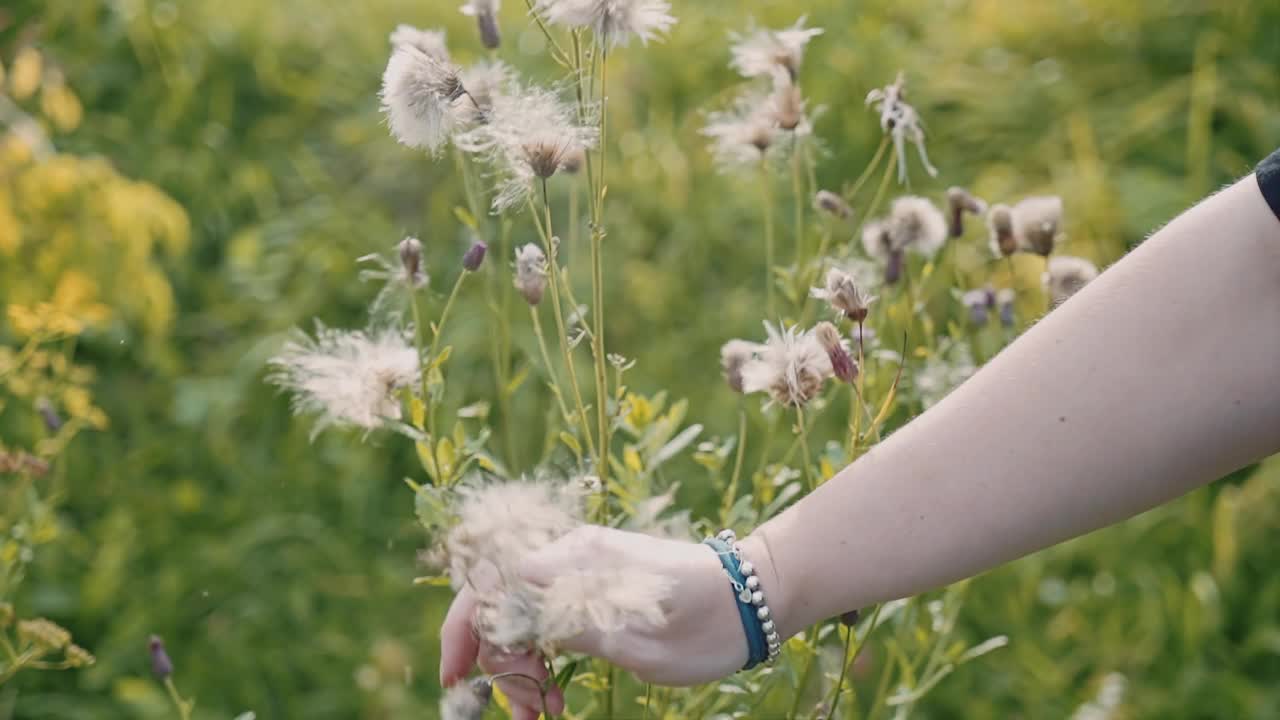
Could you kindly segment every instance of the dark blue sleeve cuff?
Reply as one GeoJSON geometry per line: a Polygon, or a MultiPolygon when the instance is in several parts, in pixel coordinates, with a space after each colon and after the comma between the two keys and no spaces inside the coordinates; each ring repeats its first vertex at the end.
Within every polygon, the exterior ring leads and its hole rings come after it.
{"type": "Polygon", "coordinates": [[[1256,167],[1255,173],[1260,189],[1266,201],[1276,216],[1280,219],[1280,150],[1276,150],[1256,167]]]}

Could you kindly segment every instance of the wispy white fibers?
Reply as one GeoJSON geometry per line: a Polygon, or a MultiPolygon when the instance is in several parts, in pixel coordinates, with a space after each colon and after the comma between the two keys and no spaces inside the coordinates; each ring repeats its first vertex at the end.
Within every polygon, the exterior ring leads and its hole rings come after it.
{"type": "Polygon", "coordinates": [[[732,42],[730,67],[745,77],[750,78],[772,75],[780,70],[792,79],[797,76],[802,62],[805,48],[811,39],[823,33],[822,28],[805,28],[806,16],[801,16],[792,27],[777,30],[762,28],[751,28],[745,33],[730,33],[732,42]]]}
{"type": "Polygon", "coordinates": [[[395,45],[384,72],[380,94],[382,109],[386,116],[391,133],[403,145],[436,153],[447,143],[458,123],[454,102],[466,93],[459,76],[459,69],[448,59],[447,51],[443,57],[425,51],[415,42],[405,40],[395,45]]]}
{"type": "Polygon", "coordinates": [[[535,7],[550,23],[569,27],[590,28],[600,43],[609,46],[627,45],[632,36],[638,38],[644,44],[669,30],[676,20],[670,13],[671,5],[665,0],[538,0],[535,7]]]}
{"type": "Polygon", "coordinates": [[[768,338],[763,348],[743,364],[741,371],[743,391],[747,393],[766,392],[775,402],[790,407],[803,406],[818,395],[827,379],[833,376],[833,369],[827,352],[811,331],[801,331],[795,327],[776,327],[766,322],[765,326],[768,338]]]}

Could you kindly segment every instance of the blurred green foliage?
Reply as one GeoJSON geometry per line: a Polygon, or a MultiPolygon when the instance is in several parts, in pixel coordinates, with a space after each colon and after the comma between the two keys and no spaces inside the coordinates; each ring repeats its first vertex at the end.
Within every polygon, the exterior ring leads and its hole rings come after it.
{"type": "MultiPolygon", "coordinates": [[[[196,717],[384,718],[434,716],[437,629],[449,592],[410,586],[420,537],[404,478],[417,462],[398,442],[359,444],[334,433],[309,441],[307,424],[291,421],[286,401],[263,387],[263,365],[287,329],[317,316],[334,325],[357,325],[376,289],[356,283],[355,258],[418,232],[427,244],[436,292],[448,287],[466,243],[452,210],[463,201],[449,164],[406,153],[385,133],[374,96],[396,23],[448,27],[457,56],[471,57],[473,26],[448,0],[277,0],[11,0],[0,8],[0,62],[35,47],[84,107],[77,128],[51,136],[68,164],[90,163],[101,184],[140,180],[177,203],[147,195],[164,228],[134,270],[110,270],[112,236],[81,213],[58,255],[43,264],[2,257],[0,301],[36,302],[70,271],[96,277],[97,300],[117,312],[79,339],[74,359],[96,368],[95,397],[111,427],[79,436],[66,455],[61,540],[40,550],[15,606],[61,622],[99,658],[92,669],[21,677],[0,690],[0,718],[170,717],[162,688],[149,677],[145,640],[152,631],[166,638],[184,693],[197,699],[196,717]],[[170,297],[171,312],[138,297],[170,297]]],[[[741,245],[759,223],[750,179],[715,174],[697,130],[736,82],[727,66],[727,34],[753,16],[776,27],[804,13],[826,30],[811,53],[804,91],[827,108],[816,127],[828,150],[817,169],[821,185],[837,187],[856,176],[880,140],[862,97],[903,69],[929,130],[937,181],[914,175],[915,191],[935,195],[955,183],[995,199],[1051,190],[1066,200],[1069,252],[1107,262],[1201,195],[1242,174],[1280,141],[1280,5],[1264,0],[1109,1],[896,0],[722,3],[678,3],[679,23],[666,43],[620,53],[610,119],[621,161],[611,165],[607,278],[611,349],[639,361],[628,382],[644,394],[664,389],[714,434],[734,433],[736,398],[718,383],[717,350],[727,337],[759,335],[759,258],[741,245]]],[[[1280,584],[1268,552],[1280,537],[1280,465],[1272,462],[1134,520],[1013,564],[970,584],[958,634],[969,642],[1004,633],[1012,643],[947,678],[917,711],[918,718],[1064,717],[1094,696],[1109,672],[1128,678],[1120,717],[1265,718],[1280,716],[1280,584]]],[[[480,287],[465,291],[456,314],[452,382],[470,399],[491,395],[480,287]]],[[[519,1],[502,10],[507,53],[552,75],[519,1]]],[[[0,211],[40,239],[56,238],[70,211],[34,215],[38,194],[0,211]]],[[[532,389],[516,397],[515,416],[534,420],[551,403],[532,389]]],[[[665,472],[688,475],[685,501],[705,504],[695,465],[683,459],[665,472]]],[[[113,200],[103,206],[125,226],[149,211],[113,200]]],[[[514,455],[531,462],[544,438],[518,437],[514,455]]],[[[533,357],[532,336],[517,336],[518,351],[533,357]]],[[[16,421],[6,413],[0,432],[13,441],[16,421]]]]}

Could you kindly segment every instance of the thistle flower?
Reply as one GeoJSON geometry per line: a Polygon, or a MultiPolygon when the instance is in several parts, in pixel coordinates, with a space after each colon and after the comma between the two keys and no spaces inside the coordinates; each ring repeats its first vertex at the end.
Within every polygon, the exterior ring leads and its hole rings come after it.
{"type": "Polygon", "coordinates": [[[447,142],[457,125],[458,119],[454,110],[454,101],[462,97],[466,92],[459,76],[459,69],[446,58],[441,58],[423,51],[413,44],[406,42],[395,46],[383,75],[381,97],[382,110],[386,114],[391,133],[400,143],[412,148],[425,149],[434,154],[447,142]]]}
{"type": "Polygon", "coordinates": [[[492,205],[495,211],[502,211],[526,202],[533,192],[536,180],[549,178],[557,172],[565,158],[576,149],[587,149],[595,145],[598,130],[589,124],[581,124],[576,111],[560,99],[555,91],[536,87],[512,88],[507,92],[494,94],[486,122],[456,136],[454,141],[465,151],[481,153],[494,168],[497,181],[492,205]]]}
{"type": "Polygon", "coordinates": [[[990,235],[989,243],[993,253],[997,257],[1006,257],[1015,253],[1018,249],[1019,244],[1014,228],[1013,211],[1008,205],[998,204],[990,208],[987,218],[987,222],[990,235]]]}
{"type": "Polygon", "coordinates": [[[833,374],[838,379],[845,382],[852,383],[857,376],[859,370],[857,362],[851,357],[845,342],[841,337],[839,332],[832,323],[824,321],[819,323],[814,327],[813,332],[818,342],[828,354],[833,374]]]}
{"type": "Polygon", "coordinates": [[[1016,292],[1011,288],[1003,288],[996,293],[996,301],[999,311],[1000,322],[1003,327],[1010,328],[1014,326],[1015,322],[1015,314],[1016,292]]]}
{"type": "Polygon", "coordinates": [[[392,47],[407,46],[414,48],[429,56],[446,63],[450,61],[450,54],[447,48],[446,35],[443,30],[424,30],[405,24],[400,24],[390,35],[389,40],[392,47]]]}
{"type": "Polygon", "coordinates": [[[416,290],[426,286],[430,281],[423,262],[423,251],[421,242],[415,237],[407,236],[395,246],[393,255],[374,253],[357,258],[357,262],[370,265],[359,272],[359,278],[363,281],[381,282],[383,286],[371,305],[370,313],[377,319],[387,318],[399,311],[416,290]]]}
{"type": "Polygon", "coordinates": [[[914,391],[926,409],[938,403],[952,390],[973,375],[976,370],[968,345],[944,338],[935,354],[931,355],[920,370],[914,375],[914,391]]]}
{"type": "Polygon", "coordinates": [[[989,311],[996,306],[996,296],[994,290],[988,287],[966,291],[962,297],[962,302],[969,311],[971,322],[980,328],[988,323],[989,311]]]}
{"type": "Polygon", "coordinates": [[[941,212],[927,199],[916,196],[902,196],[893,201],[887,221],[887,231],[892,248],[903,250],[909,250],[928,257],[934,256],[944,243],[948,232],[946,220],[941,212]]]}
{"type": "Polygon", "coordinates": [[[1063,210],[1063,202],[1059,196],[1040,196],[1026,198],[1015,205],[1012,211],[1016,235],[1021,248],[1042,256],[1047,257],[1051,255],[1061,233],[1063,210]]]}
{"type": "Polygon", "coordinates": [[[492,684],[485,678],[477,678],[465,683],[460,683],[446,690],[440,702],[441,720],[481,720],[488,707],[492,694],[492,684]]]}
{"type": "Polygon", "coordinates": [[[765,322],[768,339],[762,350],[742,366],[742,384],[745,393],[767,392],[774,402],[791,407],[801,407],[817,396],[826,380],[833,375],[833,367],[826,351],[810,331],[800,331],[796,328],[777,327],[765,322]]]}
{"type": "Polygon", "coordinates": [[[476,240],[464,255],[462,263],[465,270],[469,272],[476,272],[480,267],[485,257],[487,249],[487,244],[480,240],[476,240]]]}
{"type": "Polygon", "coordinates": [[[1049,294],[1051,307],[1057,307],[1098,276],[1099,272],[1096,266],[1086,259],[1070,256],[1055,256],[1048,259],[1047,269],[1042,278],[1043,285],[1049,294]]]}
{"type": "Polygon", "coordinates": [[[550,23],[574,28],[587,27],[591,29],[599,43],[606,46],[626,46],[633,35],[644,44],[669,30],[676,21],[670,14],[671,5],[665,0],[537,0],[535,7],[550,23]]]}
{"type": "Polygon", "coordinates": [[[770,150],[776,146],[778,127],[772,115],[772,104],[769,96],[761,91],[753,89],[738,96],[728,110],[707,113],[707,123],[700,132],[711,139],[711,150],[714,161],[721,171],[730,172],[744,167],[758,165],[769,156],[770,150]]]}
{"type": "Polygon", "coordinates": [[[548,270],[546,256],[539,246],[531,242],[515,250],[515,261],[514,284],[529,305],[535,306],[540,303],[546,287],[548,270]]]}
{"type": "Polygon", "coordinates": [[[173,675],[174,669],[172,662],[167,653],[163,640],[157,635],[151,635],[148,641],[148,649],[151,661],[153,675],[161,681],[173,675]]]}
{"type": "Polygon", "coordinates": [[[848,318],[857,323],[863,322],[867,316],[869,307],[876,298],[863,292],[850,274],[838,268],[830,268],[826,276],[824,288],[811,288],[811,297],[826,301],[837,314],[848,318]]]}
{"type": "Polygon", "coordinates": [[[732,41],[730,66],[744,77],[751,78],[773,74],[780,71],[793,80],[797,77],[803,58],[805,47],[811,39],[823,33],[822,28],[804,28],[807,16],[801,16],[793,26],[779,30],[763,28],[751,28],[744,34],[734,32],[729,34],[732,41]]]}
{"type": "Polygon", "coordinates": [[[482,60],[462,69],[459,74],[462,85],[467,89],[467,95],[454,101],[453,110],[461,124],[472,126],[486,122],[498,95],[512,92],[516,85],[516,73],[510,66],[499,60],[482,60]]]}
{"type": "Polygon", "coordinates": [[[560,170],[565,173],[573,175],[578,173],[586,163],[586,151],[581,146],[572,148],[566,153],[561,161],[560,170]]]}
{"type": "Polygon", "coordinates": [[[848,220],[853,214],[852,209],[845,200],[836,193],[826,190],[819,190],[815,195],[813,202],[814,208],[831,215],[842,220],[848,220]]]}
{"type": "Polygon", "coordinates": [[[735,392],[743,393],[743,383],[742,370],[744,365],[755,357],[763,348],[760,344],[740,339],[734,339],[725,343],[721,349],[721,366],[724,377],[730,388],[735,392]]]}
{"type": "Polygon", "coordinates": [[[873,106],[880,116],[880,125],[883,132],[890,134],[897,156],[899,182],[904,184],[907,180],[905,145],[908,141],[915,145],[922,164],[931,177],[936,177],[938,170],[929,162],[925,146],[925,140],[922,120],[914,107],[905,102],[905,76],[900,72],[894,82],[882,88],[873,89],[867,96],[866,105],[873,106]]]}
{"type": "Polygon", "coordinates": [[[962,237],[964,230],[963,225],[964,215],[968,213],[980,216],[987,208],[986,202],[960,187],[954,186],[947,190],[947,198],[950,215],[950,235],[954,238],[962,237]]]}
{"type": "Polygon", "coordinates": [[[408,343],[402,331],[388,328],[367,332],[330,329],[318,324],[314,339],[300,332],[294,340],[285,344],[280,354],[269,360],[274,369],[268,380],[293,394],[292,404],[295,414],[315,414],[319,416],[312,437],[328,427],[358,427],[368,431],[401,418],[401,411],[396,391],[417,384],[420,376],[418,352],[408,343]]]}
{"type": "Polygon", "coordinates": [[[464,15],[476,18],[479,32],[483,46],[488,49],[495,49],[500,46],[501,38],[496,16],[500,6],[500,0],[469,0],[459,8],[464,15]]]}

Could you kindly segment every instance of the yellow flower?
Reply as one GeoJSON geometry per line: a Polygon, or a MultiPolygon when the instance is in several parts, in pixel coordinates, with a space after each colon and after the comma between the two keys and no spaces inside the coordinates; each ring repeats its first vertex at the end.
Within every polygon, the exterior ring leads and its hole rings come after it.
{"type": "Polygon", "coordinates": [[[39,52],[31,46],[27,46],[19,50],[14,59],[10,79],[10,88],[13,98],[20,101],[29,98],[39,87],[43,70],[43,59],[39,52]]]}

